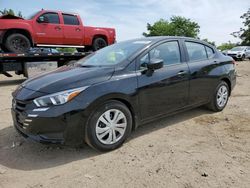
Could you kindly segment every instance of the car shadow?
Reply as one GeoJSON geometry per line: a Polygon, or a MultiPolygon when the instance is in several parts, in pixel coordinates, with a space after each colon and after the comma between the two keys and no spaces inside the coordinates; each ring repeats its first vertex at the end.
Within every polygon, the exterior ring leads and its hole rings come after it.
{"type": "MultiPolygon", "coordinates": [[[[13,126],[10,126],[0,130],[0,165],[10,168],[15,169],[28,171],[33,170],[51,168],[68,163],[79,160],[84,160],[98,155],[99,156],[103,154],[103,153],[96,151],[85,144],[82,148],[76,148],[63,146],[53,145],[45,145],[29,141],[21,137],[15,130],[13,126]]],[[[191,110],[174,115],[169,117],[163,118],[153,122],[140,126],[137,130],[133,132],[131,136],[127,142],[131,142],[135,138],[142,136],[154,131],[164,128],[168,126],[174,126],[178,123],[198,117],[205,114],[209,114],[212,113],[204,108],[198,108],[191,110]]]]}
{"type": "Polygon", "coordinates": [[[22,79],[8,80],[1,80],[0,83],[0,87],[3,86],[20,85],[18,84],[20,84],[26,80],[27,79],[23,78],[22,79]]]}

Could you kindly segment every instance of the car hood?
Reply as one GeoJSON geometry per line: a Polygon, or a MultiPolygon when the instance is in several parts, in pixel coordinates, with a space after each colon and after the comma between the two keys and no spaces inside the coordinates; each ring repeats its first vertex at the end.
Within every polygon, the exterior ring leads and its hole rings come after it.
{"type": "Polygon", "coordinates": [[[113,67],[103,68],[105,67],[89,67],[91,68],[82,67],[64,66],[62,67],[57,69],[51,72],[40,75],[27,80],[20,86],[23,88],[36,92],[43,94],[49,94],[57,92],[75,88],[79,87],[88,86],[105,81],[111,78],[112,75],[114,71],[113,67]]]}
{"type": "Polygon", "coordinates": [[[244,52],[242,51],[232,51],[230,50],[226,52],[229,54],[236,54],[244,52]]]}

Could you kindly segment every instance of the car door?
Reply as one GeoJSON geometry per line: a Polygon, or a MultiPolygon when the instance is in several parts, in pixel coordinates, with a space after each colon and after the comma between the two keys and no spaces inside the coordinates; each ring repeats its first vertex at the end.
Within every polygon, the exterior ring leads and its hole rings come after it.
{"type": "Polygon", "coordinates": [[[245,57],[250,59],[250,47],[247,47],[246,50],[245,54],[247,55],[245,57]]]}
{"type": "Polygon", "coordinates": [[[47,12],[42,14],[35,20],[34,27],[35,35],[37,44],[56,44],[54,45],[62,44],[63,38],[63,30],[62,26],[60,22],[59,16],[57,13],[51,12],[47,12]],[[38,20],[45,20],[45,22],[41,22],[38,20]]]}
{"type": "Polygon", "coordinates": [[[146,120],[151,118],[157,116],[163,115],[176,110],[182,108],[187,105],[188,101],[189,75],[189,69],[187,64],[184,60],[181,54],[180,47],[178,40],[174,40],[165,42],[154,47],[147,52],[140,56],[137,61],[138,65],[138,70],[137,74],[138,82],[138,92],[140,108],[140,112],[142,120],[146,120]],[[163,68],[154,71],[152,75],[146,74],[145,66],[151,59],[162,59],[164,63],[163,68]]]}
{"type": "Polygon", "coordinates": [[[62,14],[64,22],[64,44],[71,45],[79,45],[83,44],[83,31],[79,21],[77,15],[63,14],[62,14]]]}
{"type": "Polygon", "coordinates": [[[184,46],[186,49],[187,54],[188,58],[188,63],[190,70],[190,85],[189,100],[189,104],[192,105],[208,102],[210,96],[213,91],[214,88],[217,83],[217,77],[213,76],[213,72],[216,68],[220,69],[221,68],[218,61],[215,57],[215,51],[210,47],[198,42],[194,41],[184,41],[185,45],[184,46]]]}

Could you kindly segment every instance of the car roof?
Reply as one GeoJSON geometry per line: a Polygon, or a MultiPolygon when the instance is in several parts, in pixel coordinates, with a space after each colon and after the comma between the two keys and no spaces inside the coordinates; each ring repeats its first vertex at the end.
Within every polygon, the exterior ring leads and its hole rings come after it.
{"type": "Polygon", "coordinates": [[[155,43],[159,42],[163,40],[174,39],[178,40],[179,39],[183,39],[192,41],[200,43],[204,43],[203,44],[213,48],[215,49],[215,46],[214,46],[210,44],[205,41],[200,40],[195,38],[190,37],[176,36],[154,36],[150,37],[145,37],[128,40],[131,41],[150,41],[151,43],[155,43]]]}

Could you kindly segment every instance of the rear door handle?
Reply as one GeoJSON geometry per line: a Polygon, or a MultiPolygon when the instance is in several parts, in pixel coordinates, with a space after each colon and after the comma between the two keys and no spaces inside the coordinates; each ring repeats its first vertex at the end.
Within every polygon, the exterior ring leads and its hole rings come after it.
{"type": "Polygon", "coordinates": [[[81,31],[81,29],[79,28],[74,29],[77,31],[81,31]]]}

